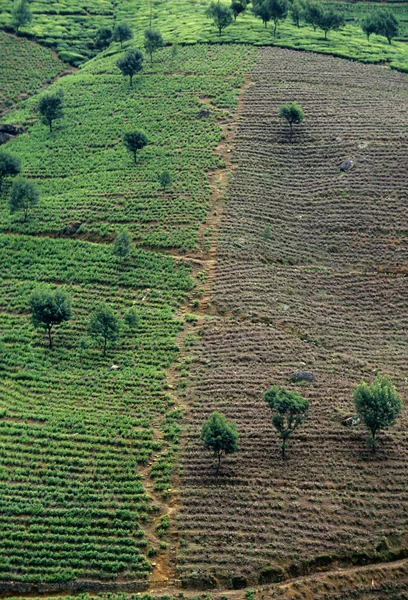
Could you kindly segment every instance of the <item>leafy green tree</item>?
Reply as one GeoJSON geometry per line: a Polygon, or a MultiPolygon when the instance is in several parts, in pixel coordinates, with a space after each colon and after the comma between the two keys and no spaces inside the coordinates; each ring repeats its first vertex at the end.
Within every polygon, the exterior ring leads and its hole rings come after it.
{"type": "Polygon", "coordinates": [[[280,22],[285,20],[288,14],[289,6],[288,0],[269,0],[269,8],[272,19],[274,23],[274,35],[276,35],[277,27],[280,22]]]}
{"type": "Polygon", "coordinates": [[[168,171],[164,171],[160,174],[159,181],[161,186],[163,190],[165,190],[171,187],[172,183],[172,178],[169,172],[168,171]]]}
{"type": "Polygon", "coordinates": [[[371,385],[363,381],[357,386],[354,392],[354,404],[358,414],[361,419],[370,433],[368,441],[374,453],[377,446],[377,433],[393,425],[396,418],[402,409],[402,404],[401,399],[395,387],[387,377],[378,375],[371,385]]]}
{"type": "Polygon", "coordinates": [[[377,22],[377,31],[375,32],[386,37],[390,45],[392,43],[392,39],[398,36],[399,30],[399,25],[398,21],[392,11],[388,9],[384,9],[377,12],[376,18],[377,22]]]}
{"type": "Polygon", "coordinates": [[[218,474],[222,455],[235,453],[239,448],[238,443],[239,435],[234,421],[227,421],[224,415],[218,412],[214,412],[202,426],[201,435],[201,440],[204,446],[212,451],[217,463],[216,474],[218,474]]]}
{"type": "Polygon", "coordinates": [[[144,133],[140,131],[135,131],[131,132],[126,132],[124,136],[124,143],[126,148],[133,154],[135,165],[137,160],[137,151],[143,149],[148,143],[148,139],[144,133]]]}
{"type": "Polygon", "coordinates": [[[53,342],[52,331],[54,327],[68,321],[72,318],[72,309],[70,296],[62,290],[58,288],[54,293],[49,287],[40,287],[32,293],[29,304],[32,315],[32,321],[35,328],[44,328],[48,336],[49,348],[53,349],[53,342]]]}
{"type": "Polygon", "coordinates": [[[143,67],[143,62],[144,58],[141,50],[129,49],[123,57],[119,58],[116,62],[116,66],[122,71],[123,76],[130,76],[130,87],[133,87],[133,76],[141,71],[143,67]]]}
{"type": "Polygon", "coordinates": [[[144,39],[144,45],[145,51],[149,54],[150,58],[151,64],[153,64],[153,53],[160,49],[162,49],[164,45],[164,41],[162,36],[160,32],[153,29],[149,28],[145,30],[144,39]]]}
{"type": "Polygon", "coordinates": [[[212,2],[206,11],[207,17],[211,18],[216,26],[218,30],[219,35],[221,36],[223,30],[231,24],[233,20],[233,15],[232,10],[228,7],[224,5],[219,2],[212,2]]]}
{"type": "Polygon", "coordinates": [[[290,131],[292,136],[293,124],[298,124],[302,123],[304,119],[304,115],[302,107],[295,102],[289,104],[285,104],[280,107],[279,113],[279,117],[285,119],[288,123],[290,127],[290,131]]]}
{"type": "Polygon", "coordinates": [[[21,170],[21,164],[20,159],[16,156],[1,150],[0,151],[0,194],[1,192],[4,178],[17,175],[21,170]]]}
{"type": "Polygon", "coordinates": [[[307,24],[312,26],[315,32],[316,31],[323,9],[320,3],[314,2],[308,2],[305,4],[304,15],[304,19],[307,24]]]}
{"type": "Polygon", "coordinates": [[[127,229],[122,229],[118,234],[115,241],[114,248],[114,254],[122,259],[127,257],[131,249],[131,243],[132,241],[131,236],[127,229]]]}
{"type": "Polygon", "coordinates": [[[58,91],[54,93],[52,92],[42,95],[38,103],[38,110],[42,117],[43,123],[48,125],[51,133],[52,131],[52,124],[54,120],[63,117],[63,92],[60,88],[58,91]]]}
{"type": "Polygon", "coordinates": [[[122,49],[123,45],[123,42],[127,41],[133,38],[133,33],[131,28],[125,21],[116,25],[113,32],[113,41],[119,42],[122,49]]]}
{"type": "Polygon", "coordinates": [[[309,401],[296,392],[291,392],[279,387],[275,385],[265,393],[264,398],[266,402],[273,411],[272,422],[278,433],[281,439],[281,453],[283,459],[285,455],[288,441],[298,427],[303,422],[306,417],[309,406],[309,401]]]}
{"type": "Polygon", "coordinates": [[[10,212],[13,213],[22,210],[24,213],[24,222],[26,222],[30,211],[33,208],[38,204],[39,198],[39,193],[32,181],[19,177],[14,180],[11,190],[9,205],[10,212]]]}
{"type": "Polygon", "coordinates": [[[114,343],[118,339],[120,331],[120,321],[112,309],[107,304],[100,304],[95,310],[91,316],[88,331],[89,335],[98,343],[102,343],[103,347],[103,356],[105,356],[108,342],[114,343]]]}
{"type": "Polygon", "coordinates": [[[97,49],[106,49],[110,45],[113,36],[113,32],[111,28],[107,27],[102,27],[97,30],[95,37],[94,44],[97,49]]]}
{"type": "Polygon", "coordinates": [[[252,10],[255,16],[259,17],[262,21],[266,29],[268,23],[272,17],[268,0],[253,0],[252,4],[253,4],[252,10]]]}
{"type": "Polygon", "coordinates": [[[230,8],[233,14],[234,20],[236,20],[239,15],[244,13],[245,12],[247,7],[247,3],[246,0],[232,0],[232,2],[230,8]]]}
{"type": "Polygon", "coordinates": [[[289,10],[292,21],[295,26],[299,28],[300,26],[300,22],[303,15],[303,7],[300,1],[296,0],[293,0],[290,5],[290,6],[289,10]]]}
{"type": "Polygon", "coordinates": [[[345,22],[344,16],[340,13],[336,11],[331,8],[323,8],[319,13],[317,17],[316,23],[318,28],[324,32],[324,39],[327,39],[327,33],[332,30],[337,30],[344,26],[345,22]]]}
{"type": "Polygon", "coordinates": [[[126,311],[124,317],[124,321],[128,328],[133,331],[137,329],[140,323],[141,318],[139,314],[134,307],[132,307],[126,311]]]}
{"type": "Polygon", "coordinates": [[[12,13],[11,25],[14,29],[17,35],[20,27],[24,26],[31,22],[32,18],[32,14],[31,14],[27,0],[22,0],[13,8],[12,13]]]}

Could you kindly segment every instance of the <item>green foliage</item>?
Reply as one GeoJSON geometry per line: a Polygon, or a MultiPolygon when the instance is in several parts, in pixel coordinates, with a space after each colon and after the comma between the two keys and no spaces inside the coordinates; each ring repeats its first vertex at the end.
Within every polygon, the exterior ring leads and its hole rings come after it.
{"type": "Polygon", "coordinates": [[[9,207],[11,214],[20,210],[24,212],[24,222],[26,222],[31,209],[37,205],[39,200],[39,192],[35,185],[29,180],[19,177],[14,180],[11,190],[9,202],[9,207]]]}
{"type": "Polygon", "coordinates": [[[302,424],[307,415],[309,405],[309,401],[296,392],[291,392],[279,387],[275,385],[265,393],[264,398],[266,402],[273,411],[272,422],[282,440],[281,447],[282,458],[284,459],[288,440],[292,437],[294,432],[300,424],[302,424]]]}
{"type": "Polygon", "coordinates": [[[382,35],[387,38],[390,45],[393,38],[397,37],[399,30],[399,25],[398,21],[393,13],[388,9],[383,9],[385,10],[378,11],[375,17],[376,29],[375,33],[382,35]]]}
{"type": "Polygon", "coordinates": [[[134,131],[130,132],[126,132],[124,136],[124,143],[126,147],[133,155],[134,159],[135,165],[137,161],[137,151],[143,149],[148,143],[148,138],[143,132],[139,131],[134,131]]]}
{"type": "Polygon", "coordinates": [[[218,412],[214,412],[202,426],[200,439],[205,447],[212,451],[214,456],[217,460],[216,474],[218,474],[220,466],[221,456],[237,452],[239,448],[238,443],[239,435],[234,421],[227,421],[224,415],[218,412]]]}
{"type": "Polygon", "coordinates": [[[327,33],[332,30],[337,30],[344,26],[345,22],[344,16],[340,13],[336,11],[331,8],[323,8],[317,13],[316,26],[324,32],[324,38],[327,39],[327,33]]]}
{"type": "Polygon", "coordinates": [[[131,28],[127,22],[121,22],[116,25],[113,31],[113,41],[119,42],[122,49],[123,45],[123,42],[133,39],[133,32],[131,28]]]}
{"type": "Polygon", "coordinates": [[[52,124],[54,120],[63,117],[63,92],[60,87],[55,93],[51,92],[43,94],[38,103],[38,110],[42,117],[42,121],[49,126],[51,133],[52,131],[52,124]]]}
{"type": "Polygon", "coordinates": [[[377,445],[377,437],[378,432],[393,425],[396,418],[402,409],[402,404],[401,399],[395,387],[392,383],[389,378],[379,375],[378,374],[373,383],[370,385],[363,381],[357,386],[354,392],[354,404],[358,414],[370,433],[369,442],[374,452],[377,445]]]}
{"type": "Polygon", "coordinates": [[[54,327],[70,320],[72,316],[71,297],[64,291],[58,288],[54,293],[49,287],[40,287],[33,292],[29,304],[32,315],[32,321],[35,328],[42,328],[47,332],[49,344],[49,348],[53,349],[53,342],[52,331],[54,327]]]}
{"type": "Polygon", "coordinates": [[[0,149],[0,194],[2,190],[3,182],[4,178],[14,176],[20,173],[21,169],[21,163],[20,159],[16,156],[0,149]]]}
{"type": "Polygon", "coordinates": [[[230,8],[233,14],[234,18],[235,21],[239,15],[244,13],[245,12],[247,7],[247,3],[246,0],[232,0],[230,8]]]}
{"type": "Polygon", "coordinates": [[[113,32],[111,28],[107,27],[102,27],[97,30],[95,35],[95,39],[94,44],[97,49],[102,50],[108,47],[112,40],[113,36],[113,32]]]}
{"type": "Polygon", "coordinates": [[[271,16],[271,18],[274,23],[274,35],[276,35],[277,27],[280,22],[285,20],[288,14],[289,6],[288,0],[264,0],[268,2],[269,9],[271,16]]]}
{"type": "Polygon", "coordinates": [[[302,123],[304,119],[304,115],[302,107],[295,102],[290,103],[282,105],[279,110],[279,117],[285,119],[290,126],[290,130],[292,134],[293,124],[298,124],[302,123]]]}
{"type": "Polygon", "coordinates": [[[172,183],[172,178],[169,172],[168,171],[164,171],[160,174],[159,179],[159,181],[161,186],[163,190],[169,189],[171,187],[172,183]]]}
{"type": "Polygon", "coordinates": [[[231,24],[233,20],[233,15],[232,10],[228,7],[224,5],[219,2],[212,2],[206,11],[207,17],[213,20],[214,23],[218,30],[219,37],[221,35],[223,30],[231,24]]]}
{"type": "Polygon", "coordinates": [[[299,28],[300,26],[300,22],[303,17],[304,13],[304,9],[300,1],[298,0],[293,0],[290,4],[289,10],[292,21],[295,26],[299,28]]]}
{"type": "Polygon", "coordinates": [[[264,25],[266,29],[268,23],[272,17],[268,0],[252,0],[252,6],[253,14],[261,19],[264,25]]]}
{"type": "Polygon", "coordinates": [[[103,356],[106,356],[107,344],[109,342],[113,343],[118,341],[120,329],[120,321],[111,307],[106,304],[100,304],[94,311],[91,317],[88,329],[89,335],[97,342],[103,344],[103,356]]]}
{"type": "Polygon", "coordinates": [[[124,322],[128,328],[132,331],[136,331],[139,326],[141,322],[141,318],[140,315],[137,310],[133,307],[132,307],[125,312],[124,318],[124,322]]]}
{"type": "Polygon", "coordinates": [[[310,1],[306,3],[304,11],[304,16],[305,22],[313,27],[314,31],[319,27],[319,23],[323,12],[323,8],[321,4],[313,1],[310,1]]]}
{"type": "Polygon", "coordinates": [[[124,76],[130,76],[130,87],[133,87],[133,76],[141,71],[143,67],[143,63],[144,57],[140,50],[130,49],[126,53],[123,57],[121,57],[116,61],[116,65],[121,71],[124,76]]]}
{"type": "Polygon", "coordinates": [[[32,16],[27,0],[20,0],[20,2],[14,7],[12,11],[11,25],[15,30],[17,34],[19,29],[19,28],[26,25],[30,23],[32,19],[32,16]]]}
{"type": "Polygon", "coordinates": [[[150,57],[151,64],[153,64],[153,53],[160,49],[164,47],[164,41],[162,36],[160,32],[154,29],[148,28],[144,34],[144,46],[145,50],[150,57]]]}
{"type": "Polygon", "coordinates": [[[126,229],[122,229],[116,237],[114,247],[114,253],[117,257],[122,258],[126,258],[131,250],[131,244],[132,240],[129,231],[126,229]]]}

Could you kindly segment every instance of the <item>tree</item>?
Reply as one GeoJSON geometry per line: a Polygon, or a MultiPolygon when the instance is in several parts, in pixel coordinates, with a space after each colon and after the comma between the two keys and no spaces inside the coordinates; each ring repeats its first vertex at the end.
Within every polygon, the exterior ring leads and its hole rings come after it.
{"type": "Polygon", "coordinates": [[[303,13],[303,7],[301,3],[297,0],[294,0],[290,5],[289,11],[294,25],[299,28],[300,26],[300,21],[302,17],[303,13]]]}
{"type": "Polygon", "coordinates": [[[277,26],[279,22],[285,20],[287,16],[289,7],[288,0],[269,0],[269,8],[272,19],[274,23],[274,35],[276,35],[277,26]]]}
{"type": "Polygon", "coordinates": [[[134,307],[128,309],[125,313],[124,317],[124,321],[127,326],[131,331],[135,331],[138,327],[140,323],[141,319],[139,314],[134,307]]]}
{"type": "Polygon", "coordinates": [[[162,189],[165,190],[170,187],[171,187],[172,183],[172,179],[170,173],[167,171],[163,171],[160,175],[159,179],[162,189]]]}
{"type": "Polygon", "coordinates": [[[54,292],[50,289],[46,287],[41,287],[34,291],[30,299],[30,308],[32,315],[32,321],[35,328],[44,328],[47,333],[49,342],[49,348],[53,349],[53,342],[52,331],[54,327],[64,322],[69,321],[72,317],[71,299],[69,295],[62,290],[58,289],[54,292]]]}
{"type": "Polygon", "coordinates": [[[139,131],[134,131],[132,132],[126,132],[124,136],[124,143],[126,147],[134,156],[134,161],[136,165],[137,151],[142,149],[148,144],[148,140],[146,136],[143,132],[139,131]]]}
{"type": "Polygon", "coordinates": [[[63,92],[60,88],[57,92],[53,93],[52,92],[44,94],[40,99],[38,105],[38,110],[42,117],[42,121],[49,126],[51,133],[52,131],[52,124],[55,119],[63,117],[63,92]]]}
{"type": "Polygon", "coordinates": [[[266,29],[268,23],[272,17],[268,0],[253,0],[253,7],[252,9],[255,16],[260,17],[266,29]]]}
{"type": "Polygon", "coordinates": [[[376,18],[377,22],[377,31],[374,33],[385,36],[390,44],[391,44],[393,38],[397,37],[399,30],[399,25],[398,21],[393,13],[389,9],[385,9],[377,12],[376,18]]]}
{"type": "Polygon", "coordinates": [[[103,49],[107,48],[110,44],[112,40],[113,33],[111,28],[107,27],[102,27],[97,30],[95,37],[94,43],[95,47],[99,49],[103,49]]]}
{"type": "Polygon", "coordinates": [[[125,258],[129,253],[131,249],[131,236],[127,229],[122,229],[118,234],[115,241],[114,248],[114,254],[120,258],[125,258]]]}
{"type": "Polygon", "coordinates": [[[290,104],[285,104],[280,107],[279,113],[279,117],[286,119],[290,126],[290,131],[292,136],[293,124],[300,124],[304,119],[304,114],[302,108],[295,101],[290,104]]]}
{"type": "Polygon", "coordinates": [[[264,398],[266,402],[273,411],[272,422],[278,433],[281,439],[281,455],[284,459],[288,441],[293,435],[298,426],[303,422],[306,417],[309,406],[309,401],[296,392],[291,392],[279,387],[275,385],[265,393],[264,398]]]}
{"type": "Polygon", "coordinates": [[[118,318],[110,307],[105,304],[100,304],[95,310],[91,317],[88,329],[89,334],[95,341],[103,343],[103,356],[105,356],[108,342],[114,342],[119,338],[120,323],[118,318]]]}
{"type": "Polygon", "coordinates": [[[24,222],[26,222],[31,208],[33,208],[38,204],[39,198],[39,193],[33,182],[20,177],[13,182],[9,202],[9,207],[11,214],[20,210],[24,210],[24,222]]]}
{"type": "Polygon", "coordinates": [[[6,152],[0,150],[0,194],[1,192],[3,183],[3,179],[8,176],[13,176],[18,174],[21,170],[21,164],[20,159],[16,156],[6,152]]]}
{"type": "Polygon", "coordinates": [[[17,35],[19,28],[30,23],[32,19],[32,15],[29,8],[27,0],[22,0],[13,8],[12,13],[11,25],[15,30],[17,35]]]}
{"type": "Polygon", "coordinates": [[[396,418],[402,409],[402,404],[401,399],[395,387],[387,377],[378,375],[370,386],[364,380],[357,386],[354,392],[354,404],[358,414],[371,434],[368,441],[374,453],[377,446],[377,436],[378,432],[389,427],[394,424],[396,418]]]}
{"type": "Polygon", "coordinates": [[[202,426],[201,435],[201,440],[205,447],[212,450],[214,457],[217,461],[216,475],[218,475],[221,460],[221,456],[234,453],[239,449],[238,443],[239,435],[237,431],[235,422],[231,421],[227,421],[224,415],[218,412],[214,412],[202,426]]]}
{"type": "Polygon", "coordinates": [[[247,3],[246,0],[232,0],[232,2],[230,8],[233,14],[234,20],[241,14],[244,13],[247,7],[247,3]]]}
{"type": "Polygon", "coordinates": [[[133,76],[142,70],[143,66],[143,62],[144,58],[142,52],[139,50],[129,49],[123,57],[119,58],[116,62],[116,66],[122,71],[123,76],[130,76],[130,87],[133,87],[133,76]]]}
{"type": "Polygon", "coordinates": [[[212,2],[206,11],[207,17],[211,18],[218,29],[220,37],[223,29],[227,27],[232,23],[233,19],[233,14],[230,8],[224,5],[219,2],[212,2]]]}
{"type": "Polygon", "coordinates": [[[160,49],[164,47],[164,41],[162,36],[160,32],[153,29],[149,28],[145,30],[144,46],[145,50],[149,55],[150,57],[151,64],[153,64],[153,53],[160,49]]]}
{"type": "Polygon", "coordinates": [[[324,39],[327,39],[327,33],[332,30],[337,30],[344,25],[345,21],[344,16],[331,8],[324,8],[318,13],[316,21],[317,27],[323,31],[324,31],[324,39]]]}
{"type": "Polygon", "coordinates": [[[315,2],[308,2],[305,7],[304,16],[305,22],[313,27],[314,31],[317,29],[319,20],[321,16],[323,9],[321,5],[315,2]]]}
{"type": "Polygon", "coordinates": [[[129,40],[133,38],[133,33],[130,27],[125,21],[116,25],[113,32],[113,41],[120,42],[121,48],[123,47],[123,42],[129,40]]]}

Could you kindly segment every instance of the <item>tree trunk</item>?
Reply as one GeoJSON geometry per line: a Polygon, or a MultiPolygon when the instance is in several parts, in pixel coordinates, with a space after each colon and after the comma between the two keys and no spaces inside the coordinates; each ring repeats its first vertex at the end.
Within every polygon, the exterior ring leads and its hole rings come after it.
{"type": "Polygon", "coordinates": [[[133,77],[131,74],[130,79],[130,88],[133,88],[133,77]]]}
{"type": "Polygon", "coordinates": [[[26,206],[24,209],[24,222],[27,222],[28,213],[28,209],[26,206]]]}
{"type": "Polygon", "coordinates": [[[52,131],[52,119],[49,120],[50,134],[52,131]]]}
{"type": "Polygon", "coordinates": [[[276,36],[277,23],[275,21],[274,23],[274,30],[273,35],[276,36]]]}
{"type": "Polygon", "coordinates": [[[47,329],[48,336],[49,340],[49,349],[52,349],[53,347],[53,342],[51,332],[52,326],[48,326],[47,329]]]}
{"type": "Polygon", "coordinates": [[[135,150],[134,153],[134,163],[137,164],[137,155],[135,150]]]}
{"type": "Polygon", "coordinates": [[[327,39],[327,31],[324,31],[324,35],[325,33],[324,38],[326,41],[327,39]]]}
{"type": "Polygon", "coordinates": [[[284,459],[285,459],[286,453],[285,455],[286,449],[286,441],[284,440],[281,445],[281,458],[284,459]]]}
{"type": "Polygon", "coordinates": [[[218,476],[219,471],[220,467],[221,455],[220,451],[218,454],[218,461],[216,471],[216,476],[218,476]]]}
{"type": "Polygon", "coordinates": [[[107,338],[105,336],[104,340],[103,355],[104,357],[106,354],[107,342],[107,338]]]}

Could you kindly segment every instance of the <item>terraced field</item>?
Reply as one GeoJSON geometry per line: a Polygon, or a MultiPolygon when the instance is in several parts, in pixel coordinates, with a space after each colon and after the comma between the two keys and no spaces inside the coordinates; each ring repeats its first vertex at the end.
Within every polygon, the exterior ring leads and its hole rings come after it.
{"type": "Polygon", "coordinates": [[[275,49],[262,49],[253,72],[253,85],[247,90],[233,158],[235,169],[219,232],[216,275],[212,299],[213,318],[205,326],[190,393],[192,424],[187,435],[179,535],[186,541],[178,560],[180,572],[187,582],[254,584],[264,568],[273,567],[266,577],[279,579],[319,568],[403,556],[407,549],[407,416],[405,412],[394,429],[384,434],[378,456],[372,460],[365,444],[365,430],[342,426],[343,418],[353,413],[352,390],[362,377],[370,381],[378,370],[391,375],[406,401],[407,331],[407,172],[407,77],[379,67],[359,65],[332,58],[275,49]],[[299,391],[310,399],[310,416],[292,444],[286,463],[279,458],[279,445],[262,395],[274,382],[299,391]],[[197,441],[200,424],[215,409],[236,420],[241,436],[241,452],[225,460],[223,472],[215,479],[210,458],[197,441]],[[304,108],[305,120],[290,139],[288,126],[277,119],[280,104],[296,99],[304,108]],[[299,388],[287,381],[295,370],[313,370],[317,381],[299,388]],[[344,159],[353,159],[356,168],[345,174],[338,169],[344,159]]]}

